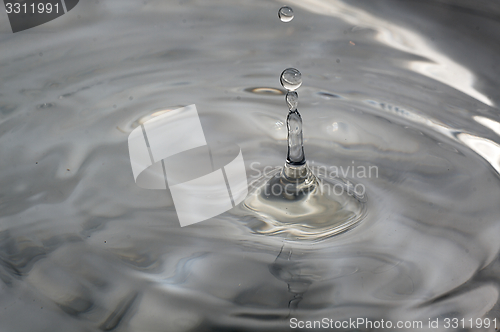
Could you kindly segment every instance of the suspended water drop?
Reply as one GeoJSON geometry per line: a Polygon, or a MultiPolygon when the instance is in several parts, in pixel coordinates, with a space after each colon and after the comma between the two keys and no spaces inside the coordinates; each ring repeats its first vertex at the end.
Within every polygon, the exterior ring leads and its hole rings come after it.
{"type": "Polygon", "coordinates": [[[291,91],[286,94],[286,102],[288,106],[290,112],[297,110],[298,104],[298,96],[297,92],[293,91],[291,91]]]}
{"type": "Polygon", "coordinates": [[[259,234],[280,235],[290,240],[299,240],[318,241],[346,231],[358,224],[364,217],[365,213],[366,199],[364,195],[356,192],[353,184],[342,179],[332,178],[328,174],[320,172],[314,174],[308,166],[304,155],[302,125],[302,119],[298,110],[298,95],[295,91],[302,83],[300,72],[294,68],[288,68],[282,72],[280,79],[283,87],[287,89],[286,102],[289,109],[287,118],[288,140],[288,148],[286,162],[282,169],[269,173],[252,184],[253,189],[243,203],[242,208],[247,211],[252,211],[255,217],[250,226],[252,230],[259,234]]]}
{"type": "Polygon", "coordinates": [[[282,22],[290,22],[294,17],[293,11],[291,7],[285,6],[284,6],[280,8],[278,12],[278,16],[282,22]]]}
{"type": "Polygon", "coordinates": [[[290,91],[294,91],[300,87],[302,83],[302,80],[300,71],[294,68],[287,68],[281,73],[280,80],[281,84],[286,90],[290,91]]]}

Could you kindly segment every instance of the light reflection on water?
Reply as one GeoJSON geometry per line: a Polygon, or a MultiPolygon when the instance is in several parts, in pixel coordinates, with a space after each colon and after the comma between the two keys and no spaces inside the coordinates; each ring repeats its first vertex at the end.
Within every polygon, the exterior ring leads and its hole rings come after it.
{"type": "Polygon", "coordinates": [[[452,87],[492,107],[494,103],[486,96],[474,88],[475,78],[474,73],[467,68],[454,61],[451,57],[434,48],[425,37],[419,33],[393,23],[389,20],[382,19],[359,8],[348,4],[340,0],[331,0],[327,1],[321,0],[295,0],[290,3],[318,14],[339,17],[354,26],[353,31],[369,29],[375,33],[373,39],[380,43],[420,59],[401,63],[403,67],[452,87]]]}
{"type": "Polygon", "coordinates": [[[500,28],[490,7],[472,9],[461,1],[417,2],[346,2],[330,0],[289,1],[296,18],[285,25],[275,15],[282,3],[265,1],[145,2],[111,1],[81,3],[66,15],[46,25],[13,35],[7,32],[0,35],[0,138],[2,145],[0,164],[0,321],[4,331],[83,331],[106,330],[133,331],[288,331],[289,317],[310,320],[327,317],[339,320],[361,317],[389,320],[423,320],[448,317],[499,317],[498,294],[499,259],[499,136],[497,55],[500,28]],[[305,156],[317,166],[377,165],[378,177],[352,179],[366,187],[368,197],[365,221],[352,231],[312,245],[283,242],[280,238],[252,233],[252,216],[241,216],[233,211],[193,226],[180,229],[170,193],[144,190],[134,185],[127,148],[128,132],[157,113],[181,105],[196,104],[205,130],[217,141],[237,143],[242,149],[250,178],[266,166],[282,166],[286,152],[286,130],[283,126],[287,111],[279,81],[279,72],[292,65],[302,72],[304,83],[300,90],[300,111],[304,119],[305,156]]]}

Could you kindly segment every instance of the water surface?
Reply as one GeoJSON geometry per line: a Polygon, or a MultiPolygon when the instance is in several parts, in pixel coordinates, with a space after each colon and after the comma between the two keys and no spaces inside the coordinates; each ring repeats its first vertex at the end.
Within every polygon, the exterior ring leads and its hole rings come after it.
{"type": "MultiPolygon", "coordinates": [[[[499,245],[500,140],[499,93],[500,10],[490,1],[388,1],[293,0],[286,3],[294,9],[294,20],[285,24],[277,18],[277,11],[284,3],[272,1],[107,1],[83,2],[65,16],[36,28],[12,35],[1,21],[0,50],[0,326],[3,331],[288,331],[291,316],[303,320],[365,318],[397,321],[454,318],[499,318],[499,245]],[[250,180],[267,166],[281,167],[286,157],[286,106],[278,77],[284,68],[296,67],[303,73],[300,100],[307,160],[316,167],[377,166],[377,176],[365,177],[349,174],[345,177],[365,186],[368,199],[364,221],[351,231],[314,244],[292,242],[254,232],[252,215],[242,216],[237,208],[210,220],[180,229],[170,192],[140,189],[133,181],[127,146],[129,132],[159,112],[196,103],[207,138],[219,142],[232,142],[241,146],[250,180]]],[[[442,326],[432,331],[453,331],[442,326]]]]}

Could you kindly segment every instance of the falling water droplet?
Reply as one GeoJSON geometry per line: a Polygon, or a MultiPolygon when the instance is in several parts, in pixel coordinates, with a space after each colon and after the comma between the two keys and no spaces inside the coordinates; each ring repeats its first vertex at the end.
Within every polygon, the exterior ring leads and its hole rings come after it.
{"type": "Polygon", "coordinates": [[[278,12],[278,16],[282,22],[290,22],[294,17],[293,11],[291,7],[285,6],[284,6],[280,8],[278,12]]]}
{"type": "Polygon", "coordinates": [[[280,80],[281,84],[286,90],[290,91],[294,91],[300,87],[302,83],[301,72],[294,68],[287,68],[281,73],[280,80]]]}
{"type": "Polygon", "coordinates": [[[289,91],[291,92],[287,92],[286,97],[286,102],[288,106],[290,112],[296,111],[298,106],[298,96],[297,92],[293,91],[289,91]]]}

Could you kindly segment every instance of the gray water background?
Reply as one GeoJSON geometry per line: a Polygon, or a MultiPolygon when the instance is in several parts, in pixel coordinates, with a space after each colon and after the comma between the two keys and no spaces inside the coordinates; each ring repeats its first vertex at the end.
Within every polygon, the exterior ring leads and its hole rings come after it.
{"type": "MultiPolygon", "coordinates": [[[[307,0],[286,2],[296,11],[294,21],[284,24],[276,17],[281,1],[129,1],[101,0],[82,2],[69,13],[45,25],[15,34],[9,31],[6,14],[0,14],[0,331],[288,331],[290,316],[307,321],[326,317],[338,320],[361,317],[396,321],[456,318],[500,317],[499,299],[500,163],[499,81],[500,5],[495,1],[367,1],[307,0]],[[196,225],[180,228],[169,192],[140,189],[133,181],[127,145],[129,131],[158,111],[196,103],[206,135],[217,141],[237,143],[242,149],[250,179],[266,166],[282,166],[286,153],[286,108],[278,77],[286,67],[297,67],[303,74],[299,108],[303,118],[306,158],[317,166],[378,166],[378,177],[352,179],[365,185],[368,198],[366,219],[352,231],[315,244],[284,243],[282,239],[255,234],[250,225],[252,216],[242,217],[237,209],[196,225]]],[[[442,327],[432,331],[454,331],[442,327]]]]}

